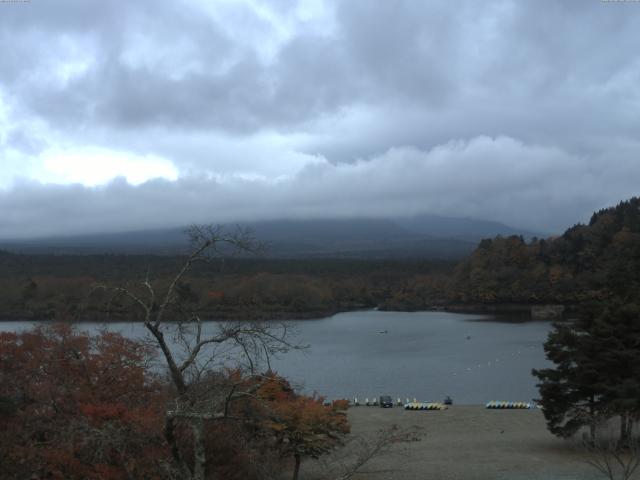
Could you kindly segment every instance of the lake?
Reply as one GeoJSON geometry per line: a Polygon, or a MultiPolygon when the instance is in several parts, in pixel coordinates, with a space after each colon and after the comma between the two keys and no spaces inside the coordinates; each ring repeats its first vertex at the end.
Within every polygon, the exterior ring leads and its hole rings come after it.
{"type": "MultiPolygon", "coordinates": [[[[416,398],[421,401],[441,401],[449,394],[455,403],[476,404],[494,400],[529,401],[538,395],[531,369],[548,367],[542,346],[550,329],[549,322],[505,322],[488,316],[439,312],[400,312],[358,311],[338,314],[324,319],[285,322],[292,327],[298,340],[311,346],[307,350],[291,352],[272,361],[273,368],[307,393],[317,392],[331,399],[356,397],[361,401],[384,394],[402,398],[416,398]]],[[[142,324],[114,323],[107,326],[133,338],[146,335],[142,324]]],[[[32,322],[0,322],[0,329],[18,331],[31,327],[32,322]]],[[[103,323],[82,323],[81,329],[91,331],[104,327],[103,323]]]]}

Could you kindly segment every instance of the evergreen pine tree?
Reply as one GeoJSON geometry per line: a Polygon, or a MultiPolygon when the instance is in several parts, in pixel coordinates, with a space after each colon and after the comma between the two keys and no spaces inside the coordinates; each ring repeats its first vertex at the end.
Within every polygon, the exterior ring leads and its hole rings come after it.
{"type": "Polygon", "coordinates": [[[538,377],[541,402],[549,430],[562,438],[572,436],[582,427],[589,426],[593,440],[597,424],[612,417],[620,417],[620,442],[626,443],[631,432],[632,423],[640,417],[640,308],[636,305],[616,299],[600,305],[590,305],[584,308],[579,319],[555,324],[545,345],[546,357],[555,364],[554,368],[534,370],[533,374],[538,377]]]}
{"type": "Polygon", "coordinates": [[[575,434],[581,427],[590,426],[591,438],[595,438],[595,430],[602,407],[602,395],[597,386],[599,382],[599,372],[597,366],[598,346],[589,340],[583,324],[563,322],[554,324],[554,328],[545,344],[546,357],[555,364],[555,368],[541,369],[532,372],[541,381],[538,385],[541,397],[540,401],[549,430],[554,434],[561,437],[569,437],[575,434]]]}

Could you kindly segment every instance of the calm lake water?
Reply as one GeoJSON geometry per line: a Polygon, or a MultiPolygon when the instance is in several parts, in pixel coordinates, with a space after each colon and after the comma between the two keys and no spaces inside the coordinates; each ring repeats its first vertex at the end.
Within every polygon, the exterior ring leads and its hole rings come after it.
{"type": "MultiPolygon", "coordinates": [[[[493,400],[528,401],[538,396],[530,369],[547,366],[542,345],[551,326],[545,322],[509,323],[484,316],[438,312],[396,312],[360,311],[339,314],[324,319],[286,322],[294,328],[297,340],[311,346],[307,350],[288,353],[272,361],[273,368],[308,393],[317,392],[331,399],[357,397],[362,400],[384,394],[424,401],[440,401],[449,394],[455,403],[476,404],[493,400]]],[[[145,336],[142,324],[116,323],[107,326],[135,339],[145,336]]],[[[0,322],[0,330],[20,331],[32,327],[32,322],[0,322]]],[[[80,329],[90,331],[105,327],[102,323],[82,323],[80,329]]],[[[215,322],[210,322],[208,327],[215,328],[215,322]]]]}

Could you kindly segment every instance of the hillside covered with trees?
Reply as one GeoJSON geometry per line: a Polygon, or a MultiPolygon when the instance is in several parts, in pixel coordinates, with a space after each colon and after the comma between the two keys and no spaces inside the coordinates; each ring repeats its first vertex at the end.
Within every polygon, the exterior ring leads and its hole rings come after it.
{"type": "Polygon", "coordinates": [[[518,303],[553,303],[573,305],[589,300],[601,300],[609,298],[614,294],[628,301],[639,296],[640,276],[640,198],[633,198],[618,205],[595,212],[587,225],[578,224],[570,228],[561,236],[547,239],[534,239],[527,243],[522,237],[514,236],[483,240],[472,254],[457,266],[451,282],[447,289],[449,302],[495,304],[518,303]]]}

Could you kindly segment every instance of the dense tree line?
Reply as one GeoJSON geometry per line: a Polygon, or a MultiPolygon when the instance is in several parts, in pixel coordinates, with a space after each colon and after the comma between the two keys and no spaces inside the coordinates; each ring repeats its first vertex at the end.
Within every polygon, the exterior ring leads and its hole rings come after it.
{"type": "Polygon", "coordinates": [[[640,199],[633,198],[614,207],[595,212],[587,225],[578,224],[557,238],[525,240],[516,236],[483,240],[473,254],[458,265],[448,290],[450,302],[471,303],[552,303],[579,305],[586,301],[607,299],[617,297],[627,300],[638,298],[640,282],[640,199]]]}
{"type": "MultiPolygon", "coordinates": [[[[317,317],[341,311],[385,305],[418,309],[431,300],[430,285],[444,277],[454,267],[451,262],[416,260],[301,260],[287,260],[252,258],[235,258],[196,265],[181,282],[179,291],[190,308],[206,318],[229,319],[275,319],[317,317]],[[408,297],[415,298],[409,306],[404,304],[408,297]]],[[[184,257],[117,255],[64,256],[44,255],[19,255],[0,252],[0,319],[14,319],[104,320],[105,295],[93,288],[98,283],[113,285],[136,282],[141,272],[149,271],[159,284],[168,284],[174,272],[184,257]]],[[[109,319],[135,319],[128,301],[120,299],[110,304],[109,319]]],[[[435,291],[441,298],[444,293],[435,291]]]]}

